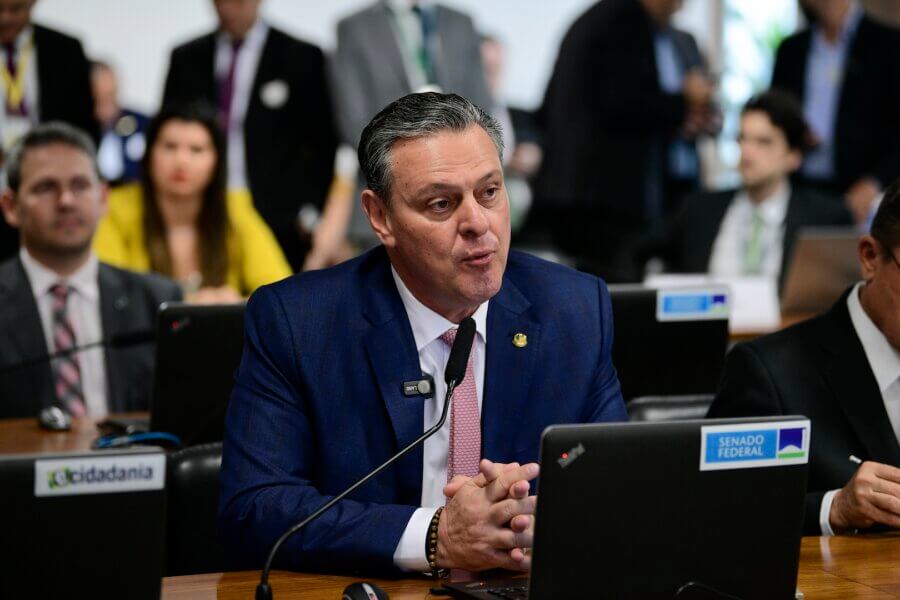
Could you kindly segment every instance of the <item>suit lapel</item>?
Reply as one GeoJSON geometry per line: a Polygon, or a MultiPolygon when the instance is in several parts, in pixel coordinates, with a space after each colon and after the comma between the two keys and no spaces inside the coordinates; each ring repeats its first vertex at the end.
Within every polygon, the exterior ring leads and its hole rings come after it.
{"type": "Polygon", "coordinates": [[[370,30],[369,37],[371,48],[370,52],[372,57],[379,57],[374,61],[376,66],[381,65],[384,70],[379,76],[390,76],[396,80],[396,85],[390,86],[385,85],[385,88],[404,90],[400,95],[408,93],[412,89],[406,70],[402,52],[393,27],[390,21],[391,17],[390,10],[386,2],[381,2],[381,5],[374,10],[369,25],[370,30]]]}
{"type": "Polygon", "coordinates": [[[505,277],[500,292],[490,301],[487,322],[487,353],[485,365],[484,395],[482,405],[482,423],[483,457],[498,457],[504,455],[498,450],[514,448],[516,428],[510,426],[510,419],[520,417],[527,397],[536,358],[541,341],[541,328],[539,323],[531,318],[526,312],[531,302],[505,277]],[[525,334],[528,344],[518,346],[512,342],[516,334],[525,334]]]}
{"type": "Polygon", "coordinates": [[[275,76],[279,71],[278,58],[278,33],[270,26],[267,31],[266,36],[255,73],[248,101],[246,118],[248,121],[256,116],[262,106],[260,95],[262,86],[275,76]]]}
{"type": "MultiPolygon", "coordinates": [[[[101,263],[98,272],[98,282],[100,297],[100,312],[104,338],[108,339],[112,336],[130,330],[129,319],[130,306],[132,301],[128,288],[122,278],[113,270],[101,263]]],[[[104,350],[108,403],[110,412],[121,412],[129,409],[126,402],[129,392],[125,384],[129,379],[127,375],[127,365],[116,350],[108,346],[104,350]]]]}
{"type": "MultiPolygon", "coordinates": [[[[44,356],[49,352],[38,309],[31,286],[20,261],[16,259],[6,263],[0,273],[0,304],[3,308],[0,324],[0,330],[8,335],[8,342],[13,350],[9,355],[12,360],[7,360],[8,364],[44,356]]],[[[17,375],[29,379],[31,383],[18,389],[27,388],[34,398],[31,402],[34,414],[42,407],[53,403],[55,399],[52,387],[52,373],[49,361],[31,368],[23,368],[17,375]]]]}
{"type": "Polygon", "coordinates": [[[691,233],[684,242],[687,244],[685,254],[685,270],[692,272],[706,272],[709,268],[714,245],[726,213],[736,194],[735,190],[708,195],[708,200],[697,206],[697,210],[691,211],[688,227],[691,233]]]}
{"type": "MultiPolygon", "coordinates": [[[[382,256],[375,258],[373,269],[364,276],[365,294],[365,315],[372,327],[364,337],[365,349],[384,403],[391,422],[398,450],[409,444],[423,432],[424,406],[422,402],[406,398],[402,392],[402,382],[421,378],[421,370],[412,329],[390,271],[390,264],[384,249],[377,249],[382,256]]],[[[397,468],[403,482],[418,491],[416,498],[421,496],[421,476],[423,460],[423,451],[420,445],[398,463],[397,468]]]]}
{"type": "Polygon", "coordinates": [[[217,32],[213,32],[204,36],[201,46],[202,51],[197,53],[196,58],[196,63],[191,66],[194,70],[194,75],[198,80],[192,89],[199,90],[208,101],[214,106],[218,106],[218,92],[216,82],[216,62],[217,32]]]}
{"type": "Polygon", "coordinates": [[[791,191],[784,223],[783,246],[781,266],[781,270],[779,278],[779,289],[783,286],[787,273],[789,267],[794,245],[799,228],[809,222],[807,210],[806,212],[805,198],[799,190],[795,186],[791,191]]]}
{"type": "Polygon", "coordinates": [[[848,421],[872,459],[900,465],[900,446],[894,433],[884,406],[882,395],[866,357],[861,343],[853,327],[846,303],[846,292],[828,314],[828,328],[823,331],[819,342],[823,349],[823,376],[841,405],[848,421]]]}

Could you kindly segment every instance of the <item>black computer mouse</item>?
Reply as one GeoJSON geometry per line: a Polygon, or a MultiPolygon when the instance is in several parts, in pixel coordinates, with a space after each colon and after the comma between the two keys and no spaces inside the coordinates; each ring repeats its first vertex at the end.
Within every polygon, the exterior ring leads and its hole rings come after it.
{"type": "Polygon", "coordinates": [[[387,593],[375,584],[364,582],[356,582],[347,586],[343,591],[342,600],[387,600],[389,597],[387,593]]]}
{"type": "Polygon", "coordinates": [[[44,428],[53,431],[67,431],[71,429],[72,425],[72,417],[58,406],[50,406],[41,410],[38,417],[39,424],[44,428]]]}

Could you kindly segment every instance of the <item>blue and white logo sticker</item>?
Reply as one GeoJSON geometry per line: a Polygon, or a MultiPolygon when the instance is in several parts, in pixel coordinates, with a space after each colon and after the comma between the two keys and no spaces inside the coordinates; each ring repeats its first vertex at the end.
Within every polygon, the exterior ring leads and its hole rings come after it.
{"type": "Polygon", "coordinates": [[[706,426],[701,427],[700,471],[721,470],[803,464],[808,462],[811,426],[809,420],[799,420],[764,423],[706,426]]]}

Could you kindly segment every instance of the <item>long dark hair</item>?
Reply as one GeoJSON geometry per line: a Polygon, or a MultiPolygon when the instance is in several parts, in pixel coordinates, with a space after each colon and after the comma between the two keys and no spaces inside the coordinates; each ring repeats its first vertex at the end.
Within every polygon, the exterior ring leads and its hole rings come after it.
{"type": "Polygon", "coordinates": [[[216,113],[209,105],[201,103],[166,106],[149,122],[146,133],[146,143],[141,180],[144,202],[144,213],[143,224],[145,244],[153,271],[171,276],[173,271],[171,257],[166,239],[166,227],[159,206],[152,174],[152,153],[162,128],[169,122],[174,120],[196,123],[204,127],[211,138],[216,157],[211,180],[203,192],[203,202],[195,225],[198,235],[199,262],[203,286],[222,286],[226,281],[228,266],[228,255],[226,243],[229,230],[226,202],[227,179],[225,138],[218,124],[216,113]]]}

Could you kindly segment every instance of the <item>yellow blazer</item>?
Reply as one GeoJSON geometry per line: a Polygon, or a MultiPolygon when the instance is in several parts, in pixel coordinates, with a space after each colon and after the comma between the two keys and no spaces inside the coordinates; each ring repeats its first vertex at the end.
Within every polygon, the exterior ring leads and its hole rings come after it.
{"type": "MultiPolygon", "coordinates": [[[[252,205],[252,200],[248,191],[228,191],[227,198],[227,212],[230,229],[226,242],[229,259],[226,283],[246,297],[259,286],[277,281],[291,275],[291,270],[273,234],[252,205]]],[[[110,190],[107,213],[100,221],[93,242],[94,250],[100,260],[119,267],[140,272],[150,271],[150,258],[145,246],[142,222],[144,208],[142,190],[139,185],[133,184],[110,190]]]]}

